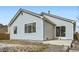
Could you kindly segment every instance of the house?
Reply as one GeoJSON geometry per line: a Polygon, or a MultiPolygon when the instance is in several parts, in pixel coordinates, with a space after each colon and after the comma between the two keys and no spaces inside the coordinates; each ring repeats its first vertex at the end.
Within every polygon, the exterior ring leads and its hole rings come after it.
{"type": "Polygon", "coordinates": [[[69,39],[73,40],[74,39],[75,27],[76,22],[72,20],[68,19],[58,16],[51,14],[50,15],[50,11],[47,13],[41,12],[43,13],[39,14],[26,10],[22,9],[19,9],[15,16],[13,17],[8,26],[9,31],[8,31],[10,34],[10,39],[13,40],[11,39],[22,40],[37,40],[37,41],[41,40],[39,41],[44,40],[48,40],[52,39],[50,40],[59,39],[64,39],[69,40],[69,39]]]}

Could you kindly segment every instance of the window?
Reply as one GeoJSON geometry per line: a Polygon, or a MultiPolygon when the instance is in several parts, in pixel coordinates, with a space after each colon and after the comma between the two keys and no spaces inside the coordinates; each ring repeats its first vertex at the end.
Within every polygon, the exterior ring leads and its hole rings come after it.
{"type": "Polygon", "coordinates": [[[61,26],[61,37],[64,37],[65,35],[65,26],[61,26]]]}
{"type": "Polygon", "coordinates": [[[28,25],[28,33],[31,33],[32,31],[32,25],[28,25]]]}
{"type": "Polygon", "coordinates": [[[56,36],[59,37],[60,35],[60,27],[56,27],[56,36]]]}
{"type": "Polygon", "coordinates": [[[36,22],[33,23],[25,24],[25,33],[31,33],[36,32],[36,22]]]}
{"type": "Polygon", "coordinates": [[[33,23],[33,29],[32,27],[33,32],[36,32],[36,23],[33,23]]]}
{"type": "Polygon", "coordinates": [[[27,24],[25,24],[25,33],[27,33],[27,24]]]}
{"type": "Polygon", "coordinates": [[[14,30],[14,34],[17,34],[17,27],[15,25],[14,30]]]}
{"type": "Polygon", "coordinates": [[[65,30],[66,32],[65,28],[66,30],[65,26],[60,26],[56,27],[56,36],[59,37],[65,37],[65,30]]]}

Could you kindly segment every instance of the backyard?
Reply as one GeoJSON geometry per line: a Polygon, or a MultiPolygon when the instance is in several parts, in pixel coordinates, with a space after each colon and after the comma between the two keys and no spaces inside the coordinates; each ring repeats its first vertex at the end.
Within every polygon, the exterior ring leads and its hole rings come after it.
{"type": "Polygon", "coordinates": [[[63,48],[65,47],[61,45],[57,46],[59,45],[56,45],[45,44],[38,42],[29,41],[25,40],[27,41],[23,40],[0,40],[0,52],[63,52],[67,50],[63,48]]]}

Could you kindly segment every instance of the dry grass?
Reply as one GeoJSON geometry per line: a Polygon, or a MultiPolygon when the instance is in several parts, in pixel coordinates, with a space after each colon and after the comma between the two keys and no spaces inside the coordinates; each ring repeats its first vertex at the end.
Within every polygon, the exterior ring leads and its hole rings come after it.
{"type": "Polygon", "coordinates": [[[11,44],[18,44],[27,45],[31,44],[29,45],[34,45],[39,44],[37,45],[41,44],[39,45],[43,44],[38,42],[33,41],[23,40],[0,40],[0,43],[11,44]]]}
{"type": "Polygon", "coordinates": [[[22,46],[16,46],[8,47],[0,48],[0,51],[5,52],[41,52],[45,50],[46,49],[48,49],[48,45],[47,44],[43,44],[41,43],[28,41],[16,40],[0,40],[0,43],[9,44],[13,44],[20,45],[22,46]]]}
{"type": "Polygon", "coordinates": [[[27,46],[29,45],[25,46],[21,46],[11,47],[7,47],[1,48],[1,51],[4,52],[41,52],[48,48],[47,46],[44,46],[32,45],[27,46]]]}
{"type": "Polygon", "coordinates": [[[15,46],[9,46],[11,47],[8,46],[1,48],[0,49],[1,52],[63,52],[64,51],[65,53],[65,50],[63,50],[63,46],[54,45],[50,45],[37,42],[32,41],[28,41],[24,40],[26,41],[22,40],[0,40],[0,43],[9,44],[9,45],[13,44],[15,46]],[[19,45],[21,46],[16,46],[19,45]]]}

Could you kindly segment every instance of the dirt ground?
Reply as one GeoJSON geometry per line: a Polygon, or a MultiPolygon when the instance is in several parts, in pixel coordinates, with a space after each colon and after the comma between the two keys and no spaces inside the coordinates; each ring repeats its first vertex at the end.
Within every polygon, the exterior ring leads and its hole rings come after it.
{"type": "Polygon", "coordinates": [[[0,40],[0,52],[65,52],[66,50],[65,51],[64,46],[59,45],[61,46],[58,45],[55,45],[45,44],[37,42],[28,41],[20,40],[0,40]]]}

